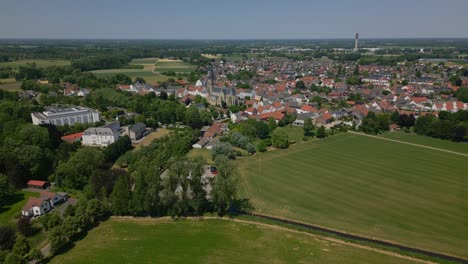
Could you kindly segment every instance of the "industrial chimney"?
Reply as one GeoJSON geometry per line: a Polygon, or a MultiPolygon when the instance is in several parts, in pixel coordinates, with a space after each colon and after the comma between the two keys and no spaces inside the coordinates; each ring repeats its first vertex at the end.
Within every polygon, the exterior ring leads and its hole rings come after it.
{"type": "Polygon", "coordinates": [[[355,36],[355,44],[354,51],[357,52],[358,50],[358,45],[359,37],[359,33],[356,33],[355,36]]]}

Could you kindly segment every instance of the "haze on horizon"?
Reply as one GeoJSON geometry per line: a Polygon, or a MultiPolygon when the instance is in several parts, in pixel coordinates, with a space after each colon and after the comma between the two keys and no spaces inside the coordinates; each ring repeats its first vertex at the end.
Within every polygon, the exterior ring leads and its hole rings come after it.
{"type": "Polygon", "coordinates": [[[137,0],[133,1],[91,0],[72,1],[68,0],[4,0],[1,5],[0,14],[0,38],[43,38],[128,39],[288,39],[353,38],[355,32],[360,32],[360,38],[468,38],[468,17],[465,12],[468,8],[468,0],[428,0],[424,1],[408,0],[399,0],[380,2],[369,0],[345,0],[312,1],[302,0],[276,1],[264,1],[260,2],[251,0],[223,1],[203,0],[197,1],[181,0],[165,1],[137,0]]]}

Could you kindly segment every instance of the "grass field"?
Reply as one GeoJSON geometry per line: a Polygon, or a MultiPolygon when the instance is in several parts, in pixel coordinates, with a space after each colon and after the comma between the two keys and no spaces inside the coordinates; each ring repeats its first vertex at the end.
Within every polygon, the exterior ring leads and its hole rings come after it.
{"type": "Polygon", "coordinates": [[[381,135],[382,137],[411,143],[423,145],[436,148],[440,148],[452,151],[468,154],[468,143],[460,143],[454,142],[447,140],[437,139],[435,138],[402,132],[388,132],[381,135]]]}
{"type": "Polygon", "coordinates": [[[142,140],[135,146],[134,150],[138,150],[139,149],[143,146],[147,146],[148,145],[154,140],[169,135],[171,131],[165,128],[158,128],[157,131],[153,132],[147,136],[142,140]]]}
{"type": "Polygon", "coordinates": [[[114,69],[96,70],[91,72],[98,77],[103,78],[109,78],[117,74],[124,74],[132,78],[133,82],[136,77],[141,77],[145,79],[149,83],[154,83],[167,81],[170,78],[174,78],[167,76],[163,75],[153,72],[154,68],[155,68],[154,63],[159,59],[155,58],[144,58],[140,59],[135,59],[129,64],[137,65],[141,65],[145,68],[141,69],[114,69]]]}
{"type": "Polygon", "coordinates": [[[211,155],[211,151],[203,148],[204,149],[192,149],[188,152],[187,156],[193,158],[199,156],[203,157],[209,164],[214,164],[214,162],[212,159],[211,155]]]}
{"type": "Polygon", "coordinates": [[[281,130],[285,132],[288,136],[288,140],[291,142],[292,141],[298,142],[302,142],[304,138],[304,132],[303,127],[297,126],[287,125],[289,126],[275,128],[278,130],[281,130]]]}
{"type": "Polygon", "coordinates": [[[191,65],[188,63],[182,61],[176,60],[159,60],[155,63],[156,69],[156,71],[161,72],[173,71],[177,73],[188,73],[195,69],[195,66],[191,65]]]}
{"type": "Polygon", "coordinates": [[[31,60],[20,60],[8,62],[2,62],[1,61],[0,66],[10,66],[16,68],[20,66],[25,66],[28,64],[34,63],[39,67],[61,66],[66,66],[71,64],[72,63],[68,60],[52,59],[49,60],[45,59],[33,59],[31,60]]]}
{"type": "Polygon", "coordinates": [[[415,247],[468,257],[468,197],[467,193],[468,185],[467,175],[468,167],[467,157],[379,139],[345,133],[322,140],[316,140],[294,145],[286,150],[271,151],[236,161],[241,174],[241,190],[244,197],[250,198],[257,212],[298,220],[348,232],[391,241],[415,247]]]}
{"type": "Polygon", "coordinates": [[[299,234],[284,230],[277,230],[245,223],[230,222],[223,220],[183,220],[179,221],[163,220],[121,220],[111,219],[93,230],[70,251],[52,259],[51,263],[220,263],[415,263],[400,258],[315,238],[304,234],[299,234]]]}
{"type": "Polygon", "coordinates": [[[29,197],[39,197],[39,193],[33,192],[22,191],[18,191],[13,198],[12,200],[11,198],[11,203],[7,205],[0,208],[0,223],[3,224],[15,225],[15,216],[21,214],[21,210],[22,208],[26,203],[29,197]]]}
{"type": "Polygon", "coordinates": [[[7,79],[0,79],[0,89],[2,89],[8,91],[21,91],[21,82],[16,81],[14,78],[9,78],[7,79]]]}

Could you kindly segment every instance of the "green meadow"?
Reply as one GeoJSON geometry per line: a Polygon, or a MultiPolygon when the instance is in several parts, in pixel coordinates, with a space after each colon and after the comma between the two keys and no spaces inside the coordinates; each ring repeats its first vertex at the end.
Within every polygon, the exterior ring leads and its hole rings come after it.
{"type": "MultiPolygon", "coordinates": [[[[256,212],[297,220],[364,236],[386,240],[414,247],[468,257],[468,192],[468,157],[450,153],[348,133],[343,133],[320,140],[313,140],[293,145],[287,150],[276,150],[256,154],[252,157],[238,159],[236,162],[241,174],[241,195],[250,198],[256,212]]],[[[425,138],[413,137],[407,140],[442,147],[451,150],[456,148],[460,152],[466,152],[467,145],[453,146],[451,142],[425,138]]]]}
{"type": "Polygon", "coordinates": [[[363,249],[324,240],[304,234],[245,223],[232,222],[224,220],[182,220],[178,221],[168,220],[135,219],[131,220],[110,219],[93,230],[82,240],[77,242],[73,249],[52,259],[51,263],[221,263],[383,263],[414,263],[412,261],[363,249]]]}

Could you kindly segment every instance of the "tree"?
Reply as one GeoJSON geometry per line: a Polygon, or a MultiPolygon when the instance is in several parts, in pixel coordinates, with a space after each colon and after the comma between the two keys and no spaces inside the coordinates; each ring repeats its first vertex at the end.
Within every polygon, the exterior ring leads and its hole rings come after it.
{"type": "Polygon", "coordinates": [[[221,142],[217,144],[212,148],[211,153],[212,159],[215,160],[219,157],[224,157],[227,159],[234,159],[236,155],[235,151],[232,148],[231,144],[227,142],[221,142]]]}
{"type": "Polygon", "coordinates": [[[27,257],[28,260],[32,261],[36,261],[36,263],[41,261],[44,257],[42,253],[39,249],[35,248],[33,248],[30,252],[27,257]]]}
{"type": "Polygon", "coordinates": [[[1,226],[0,229],[0,249],[4,250],[8,250],[11,249],[15,242],[16,238],[16,233],[14,228],[7,226],[1,226]]]}
{"type": "Polygon", "coordinates": [[[434,116],[430,115],[425,115],[423,116],[422,116],[417,119],[416,120],[414,127],[416,133],[423,135],[430,135],[431,131],[431,127],[436,118],[434,116]]]}
{"type": "Polygon", "coordinates": [[[4,174],[0,173],[0,208],[4,205],[7,200],[7,198],[14,194],[14,190],[10,183],[9,182],[8,177],[4,174]]]}
{"type": "Polygon", "coordinates": [[[129,177],[125,174],[120,177],[115,184],[114,189],[110,197],[112,213],[116,215],[125,215],[129,213],[129,203],[131,200],[130,181],[129,177]]]}
{"type": "Polygon", "coordinates": [[[317,134],[316,137],[319,138],[325,138],[327,136],[326,131],[324,126],[320,126],[317,130],[317,134]]]}
{"type": "Polygon", "coordinates": [[[458,90],[456,95],[458,99],[465,103],[468,103],[468,88],[464,87],[463,87],[458,90]]]}
{"type": "Polygon", "coordinates": [[[313,129],[314,131],[314,126],[311,119],[309,118],[307,118],[304,122],[304,126],[303,128],[304,132],[304,136],[311,136],[312,134],[313,129]]]}
{"type": "Polygon", "coordinates": [[[52,229],[49,234],[50,250],[52,255],[54,255],[60,251],[68,242],[68,240],[61,228],[62,227],[58,226],[52,229]]]}
{"type": "Polygon", "coordinates": [[[268,120],[268,127],[270,132],[272,132],[277,128],[277,124],[275,119],[272,117],[271,116],[268,120]]]}
{"type": "Polygon", "coordinates": [[[288,147],[289,143],[288,139],[288,135],[282,130],[276,129],[272,134],[272,145],[277,148],[283,148],[283,149],[288,147]]]}
{"type": "Polygon", "coordinates": [[[27,236],[31,235],[32,231],[32,229],[30,221],[28,217],[20,217],[17,221],[17,226],[18,230],[23,236],[27,236]]]}
{"type": "Polygon", "coordinates": [[[125,136],[121,137],[115,142],[111,144],[104,149],[103,154],[105,158],[108,162],[114,162],[122,155],[127,151],[132,149],[132,144],[130,139],[129,136],[125,135],[125,136]]]}
{"type": "Polygon", "coordinates": [[[8,254],[3,263],[6,264],[22,264],[27,262],[22,257],[15,254],[9,253],[11,254],[8,254]]]}
{"type": "Polygon", "coordinates": [[[264,152],[268,149],[266,149],[267,145],[266,145],[265,141],[262,140],[260,141],[256,144],[256,150],[259,152],[264,152]]]}
{"type": "Polygon", "coordinates": [[[25,237],[21,236],[20,236],[17,238],[12,250],[12,253],[19,256],[24,257],[29,253],[30,249],[29,243],[28,242],[25,237]]]}
{"type": "Polygon", "coordinates": [[[136,77],[135,80],[135,82],[146,83],[146,80],[144,78],[140,77],[136,77]]]}
{"type": "Polygon", "coordinates": [[[222,215],[226,213],[229,209],[235,199],[237,195],[237,172],[235,168],[231,163],[226,160],[222,160],[218,165],[218,175],[214,179],[212,193],[211,191],[213,205],[218,214],[222,215]]]}
{"type": "Polygon", "coordinates": [[[303,81],[297,81],[295,87],[296,89],[301,90],[306,89],[306,87],[303,81]]]}
{"type": "Polygon", "coordinates": [[[92,148],[82,148],[75,152],[67,162],[59,164],[56,170],[55,177],[57,184],[76,189],[82,189],[84,185],[88,183],[88,180],[92,173],[102,166],[104,162],[104,156],[99,150],[92,148]]]}
{"type": "MultiPolygon", "coordinates": [[[[59,214],[57,213],[48,213],[39,218],[39,221],[42,225],[46,231],[49,230],[53,229],[52,228],[61,224],[61,218],[59,214]]],[[[68,207],[67,208],[68,210],[68,207]]]]}
{"type": "Polygon", "coordinates": [[[395,124],[399,122],[400,116],[399,112],[396,109],[395,112],[394,110],[390,116],[390,119],[392,123],[396,123],[395,124]]]}

